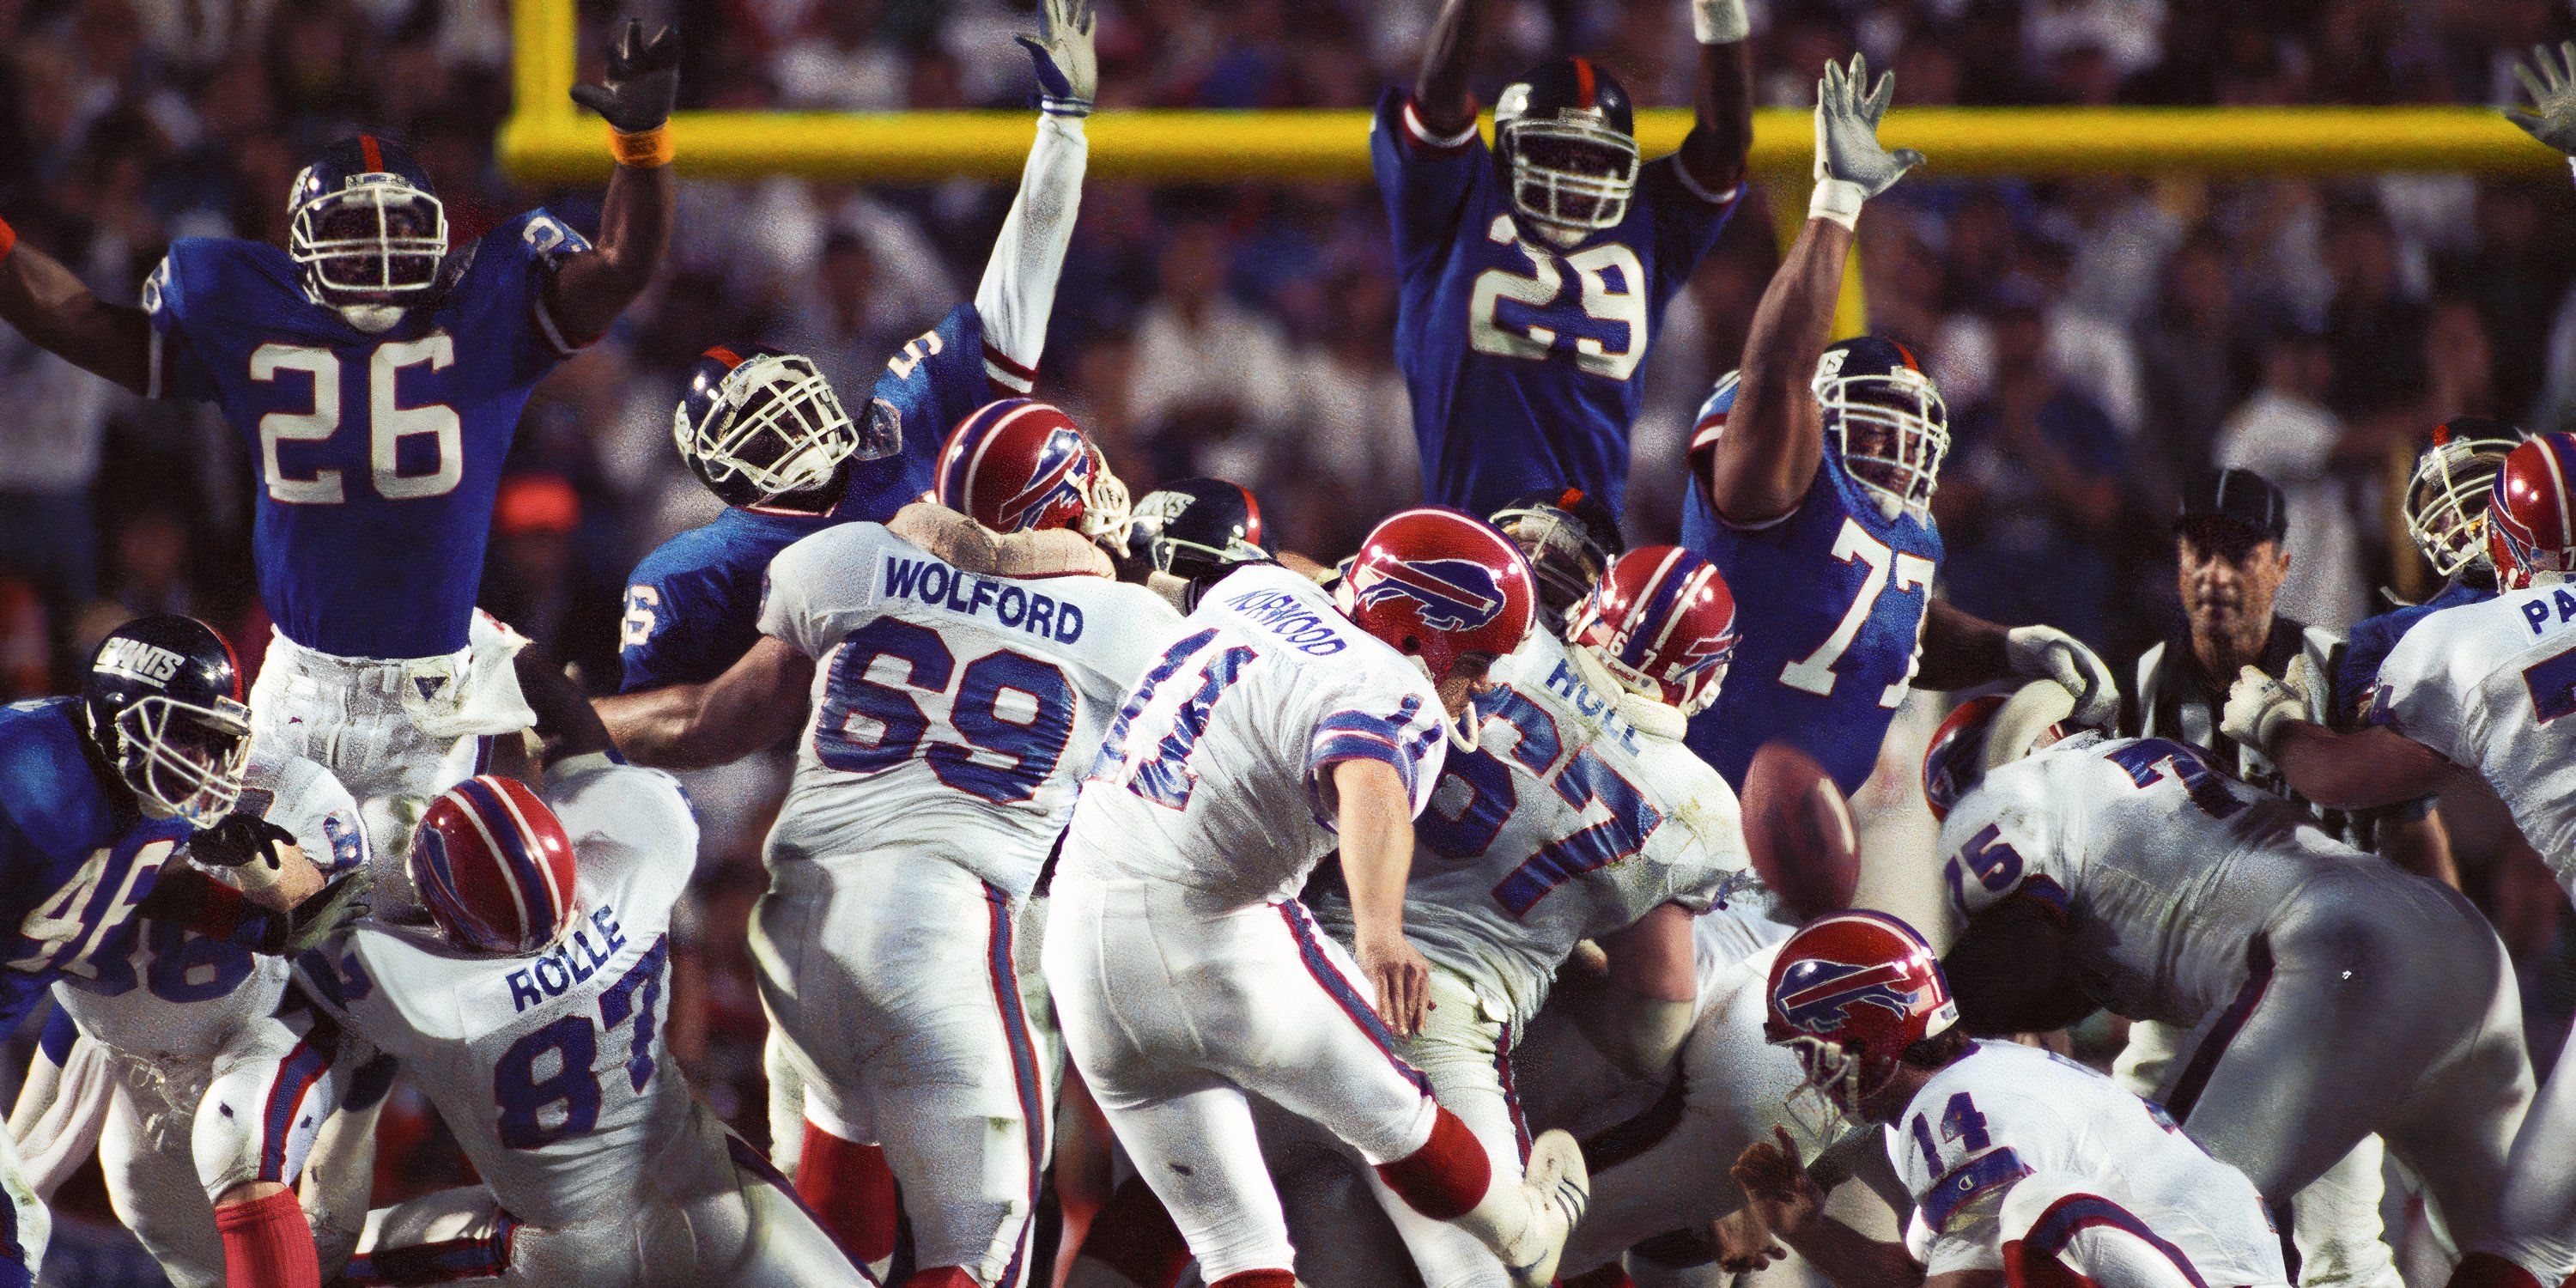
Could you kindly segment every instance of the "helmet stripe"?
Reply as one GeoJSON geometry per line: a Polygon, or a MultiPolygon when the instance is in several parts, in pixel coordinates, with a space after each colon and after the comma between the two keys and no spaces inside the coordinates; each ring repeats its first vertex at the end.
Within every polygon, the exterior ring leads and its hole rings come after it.
{"type": "Polygon", "coordinates": [[[1574,57],[1571,61],[1576,81],[1576,106],[1582,109],[1589,110],[1596,107],[1597,85],[1596,75],[1591,61],[1584,57],[1574,57]]]}
{"type": "Polygon", "coordinates": [[[369,133],[361,133],[358,138],[364,164],[369,172],[381,172],[385,170],[380,144],[376,137],[369,133]]]}
{"type": "Polygon", "coordinates": [[[2543,456],[2551,472],[2557,516],[2557,527],[2555,533],[2547,535],[2545,543],[2563,548],[2571,544],[2571,537],[2576,537],[2576,516],[2570,513],[2569,473],[2565,456],[2576,444],[2576,440],[2562,433],[2552,433],[2544,436],[2543,456]]]}
{"type": "Polygon", "coordinates": [[[534,841],[538,833],[512,793],[501,791],[496,794],[513,819],[515,838],[521,841],[528,859],[527,868],[537,874],[541,880],[549,911],[548,925],[559,923],[569,903],[567,893],[561,889],[552,865],[544,862],[534,847],[524,844],[534,841]]]}
{"type": "Polygon", "coordinates": [[[740,366],[745,360],[734,350],[728,346],[718,345],[707,350],[704,356],[717,360],[730,370],[740,366]]]}
{"type": "Polygon", "coordinates": [[[1659,648],[1675,617],[1671,609],[1681,590],[1684,579],[1675,575],[1682,551],[1677,547],[1671,549],[1650,575],[1647,582],[1649,589],[1645,602],[1629,615],[1626,625],[1627,636],[1621,649],[1620,660],[1632,666],[1642,665],[1650,654],[1659,648]],[[1650,623],[1658,623],[1663,627],[1651,636],[1643,628],[1650,623]]]}
{"type": "Polygon", "coordinates": [[[535,867],[519,834],[515,813],[493,797],[498,795],[488,783],[472,778],[458,786],[474,807],[466,811],[490,851],[504,863],[504,885],[509,891],[520,923],[515,939],[525,942],[539,924],[531,914],[530,896],[542,893],[542,879],[529,870],[535,867]],[[512,819],[513,826],[496,830],[493,825],[501,815],[512,819]]]}
{"type": "Polygon", "coordinates": [[[1008,407],[977,429],[975,444],[970,458],[966,463],[966,485],[969,490],[964,499],[968,501],[971,512],[977,499],[971,490],[982,481],[982,462],[987,451],[1000,436],[1000,431],[1017,419],[1042,405],[1030,400],[1024,399],[989,405],[977,415],[992,412],[999,407],[1008,407]]]}

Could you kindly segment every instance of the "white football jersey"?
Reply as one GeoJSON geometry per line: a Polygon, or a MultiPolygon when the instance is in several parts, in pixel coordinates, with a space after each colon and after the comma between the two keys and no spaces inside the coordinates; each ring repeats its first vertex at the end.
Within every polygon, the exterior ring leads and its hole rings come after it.
{"type": "Polygon", "coordinates": [[[2576,722],[2561,719],[2576,713],[2576,586],[2539,586],[2431,613],[2416,623],[2390,652],[2379,671],[2371,717],[2459,764],[2477,770],[2508,807],[2519,828],[2565,885],[2576,891],[2576,722]]]}
{"type": "Polygon", "coordinates": [[[318,972],[314,955],[303,960],[317,996],[343,1013],[367,1041],[398,1058],[408,1080],[428,1094],[502,1207],[523,1221],[546,1227],[628,1217],[638,1209],[654,1158],[690,1123],[691,1090],[664,1046],[671,919],[693,871],[698,829],[676,780],[661,772],[582,756],[547,773],[545,796],[573,844],[578,877],[571,923],[555,947],[534,956],[480,955],[453,949],[433,931],[363,923],[327,948],[332,971],[318,972]]]}
{"type": "Polygon", "coordinates": [[[2279,912],[2294,889],[2329,866],[2363,857],[2325,834],[2303,810],[2210,769],[2200,749],[2162,739],[2111,739],[2083,733],[1992,772],[1950,810],[1941,830],[1942,881],[1952,940],[1969,917],[2019,893],[2071,912],[2075,958],[2095,998],[2119,1015],[2188,1026],[2235,996],[2247,974],[2247,943],[2279,912]]]}
{"type": "MultiPolygon", "coordinates": [[[[100,963],[97,979],[66,976],[54,984],[54,994],[83,1033],[120,1051],[161,1061],[210,1060],[237,1025],[272,1014],[282,997],[290,971],[289,962],[197,934],[169,921],[139,921],[132,950],[120,964],[100,963]]],[[[328,873],[355,867],[366,859],[366,842],[357,801],[325,766],[301,756],[271,753],[259,743],[245,774],[245,788],[235,806],[288,830],[307,859],[328,873]]]]}
{"type": "Polygon", "coordinates": [[[957,570],[872,522],[836,526],[800,540],[772,560],[760,629],[817,659],[809,720],[788,796],[769,842],[771,859],[816,859],[898,847],[947,857],[1017,898],[1028,894],[1072,807],[1079,780],[1120,700],[1169,639],[1179,615],[1152,591],[1094,576],[1006,578],[957,570]]]}
{"type": "MultiPolygon", "coordinates": [[[[1404,913],[1406,935],[1426,957],[1466,977],[1500,1019],[1523,1027],[1543,1003],[1555,972],[1578,942],[1624,929],[1661,903],[1677,903],[1696,913],[1712,907],[1729,877],[1748,867],[1736,796],[1719,775],[1680,742],[1644,734],[1619,716],[1616,701],[1584,684],[1560,639],[1541,629],[1493,669],[1494,686],[1475,700],[1478,750],[1451,753],[1420,818],[1404,913]]],[[[1347,942],[1352,929],[1349,904],[1336,897],[1318,911],[1328,926],[1347,942]]]]}
{"type": "Polygon", "coordinates": [[[2183,1253],[2207,1285],[2276,1285],[2285,1282],[2278,1241],[2257,1192],[2241,1173],[2209,1156],[2165,1115],[2098,1072],[2037,1048],[1982,1040],[1964,1057],[1936,1073],[1883,1134],[1889,1158],[1915,1200],[1906,1243],[1929,1277],[1963,1269],[2003,1269],[1999,1216],[2005,1196],[2022,1177],[2036,1173],[2073,1178],[2183,1253]]]}
{"type": "Polygon", "coordinates": [[[1242,568],[1211,588],[1121,706],[1082,789],[1067,838],[1064,864],[1102,878],[1133,877],[1183,884],[1239,906],[1294,897],[1334,840],[1335,803],[1328,768],[1346,759],[1380,759],[1398,769],[1419,816],[1442,769],[1447,731],[1435,686],[1415,663],[1350,623],[1315,583],[1274,564],[1242,568]]]}

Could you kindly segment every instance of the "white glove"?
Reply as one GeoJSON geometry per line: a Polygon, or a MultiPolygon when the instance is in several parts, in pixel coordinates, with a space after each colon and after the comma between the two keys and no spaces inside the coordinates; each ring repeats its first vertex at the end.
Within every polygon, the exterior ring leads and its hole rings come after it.
{"type": "Polygon", "coordinates": [[[1081,117],[1091,113],[1097,85],[1097,66],[1094,42],[1096,19],[1091,0],[1043,0],[1040,10],[1040,30],[1036,39],[1022,34],[1014,39],[1030,53],[1041,88],[1040,107],[1046,114],[1081,117]]]}
{"type": "Polygon", "coordinates": [[[2529,107],[2514,105],[2501,109],[2508,120],[2536,139],[2561,152],[2576,158],[2576,41],[2562,43],[2555,58],[2546,46],[2535,46],[2530,65],[2517,64],[2514,71],[2533,101],[2529,107]]]}
{"type": "Polygon", "coordinates": [[[1892,187],[1907,171],[1925,161],[1923,154],[1911,148],[1888,152],[1876,138],[1877,129],[1893,98],[1893,73],[1882,74],[1874,87],[1869,86],[1865,57],[1855,52],[1848,70],[1829,61],[1819,86],[1815,117],[1814,193],[1811,199],[1809,218],[1827,218],[1853,229],[1863,203],[1892,187]]]}
{"type": "Polygon", "coordinates": [[[1749,34],[1750,25],[1744,0],[1692,0],[1691,7],[1695,40],[1702,45],[1720,45],[1743,41],[1749,34]]]}
{"type": "Polygon", "coordinates": [[[2231,687],[2221,717],[2220,732],[2231,739],[2268,754],[2283,722],[2307,719],[2310,708],[2309,694],[2317,676],[2304,654],[2294,660],[2283,677],[2276,678],[2251,665],[2243,666],[2231,687]]]}
{"type": "Polygon", "coordinates": [[[2015,674],[2028,678],[2054,680],[2076,698],[2075,723],[2088,727],[2106,727],[2117,714],[2119,695],[2116,679],[2108,666],[2080,640],[2058,629],[2040,624],[2009,629],[2004,637],[2008,664],[2015,674]]]}

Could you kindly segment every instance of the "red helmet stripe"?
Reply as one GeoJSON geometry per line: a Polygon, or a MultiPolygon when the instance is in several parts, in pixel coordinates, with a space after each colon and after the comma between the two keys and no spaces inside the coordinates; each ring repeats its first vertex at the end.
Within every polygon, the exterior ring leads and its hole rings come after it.
{"type": "Polygon", "coordinates": [[[2576,515],[2570,514],[2569,477],[2561,454],[2571,446],[2560,434],[2544,435],[2542,456],[2550,472],[2557,523],[2555,532],[2544,536],[2544,543],[2562,548],[2571,544],[2571,535],[2576,535],[2576,515]]]}
{"type": "Polygon", "coordinates": [[[716,359],[729,369],[739,367],[744,360],[735,350],[727,346],[719,345],[707,350],[704,356],[716,359]]]}
{"type": "Polygon", "coordinates": [[[1244,499],[1246,516],[1244,539],[1257,546],[1264,544],[1262,517],[1257,499],[1249,489],[1236,484],[1244,499]]]}
{"type": "Polygon", "coordinates": [[[1026,400],[983,427],[970,459],[966,462],[968,489],[967,497],[972,508],[980,508],[980,499],[973,490],[984,481],[982,466],[985,455],[1002,436],[1002,431],[1021,417],[1047,405],[1026,400]]]}
{"type": "MultiPolygon", "coordinates": [[[[523,847],[516,836],[505,839],[494,831],[487,812],[491,807],[482,797],[495,794],[488,785],[474,779],[459,785],[474,805],[462,812],[476,831],[487,851],[512,870],[524,866],[523,847]]],[[[527,902],[524,879],[515,870],[505,871],[502,885],[509,893],[518,924],[506,932],[504,938],[525,942],[536,923],[527,902]]]]}
{"type": "Polygon", "coordinates": [[[504,790],[496,792],[514,825],[513,848],[514,871],[523,879],[531,870],[537,877],[548,906],[548,924],[559,922],[561,913],[569,906],[568,893],[561,888],[551,865],[540,861],[535,840],[536,830],[521,807],[514,792],[504,790]],[[526,858],[524,865],[516,862],[522,857],[526,858]]]}
{"type": "Polygon", "coordinates": [[[1589,110],[1596,106],[1597,84],[1595,71],[1590,59],[1576,56],[1571,61],[1576,79],[1576,104],[1578,108],[1589,110]]]}
{"type": "Polygon", "coordinates": [[[382,172],[385,168],[379,142],[373,134],[363,133],[358,138],[364,163],[369,172],[382,172]]]}

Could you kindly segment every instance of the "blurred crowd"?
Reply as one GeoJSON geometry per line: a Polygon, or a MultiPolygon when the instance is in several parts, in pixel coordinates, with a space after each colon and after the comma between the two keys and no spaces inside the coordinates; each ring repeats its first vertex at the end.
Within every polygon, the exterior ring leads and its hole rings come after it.
{"type": "MultiPolygon", "coordinates": [[[[1935,502],[1952,559],[1946,593],[1990,619],[2056,623],[2122,661],[2168,633],[2176,613],[2169,518],[2178,487],[2214,463],[2256,467],[2289,493],[2293,568],[2281,611],[2331,628],[2429,588],[2392,510],[2403,470],[2436,420],[2483,412],[2539,429],[2576,423],[2576,196],[2566,183],[2397,174],[2344,180],[1944,180],[1937,155],[1862,222],[1872,326],[1922,350],[1948,399],[1956,441],[1935,502]]],[[[587,227],[596,193],[516,189],[495,169],[490,141],[509,104],[506,0],[0,0],[0,214],[111,297],[131,299],[171,238],[208,234],[281,240],[289,178],[317,146],[363,126],[404,136],[430,171],[460,242],[534,203],[587,227]]],[[[1137,491],[1182,474],[1221,474],[1255,487],[1282,543],[1330,559],[1416,489],[1405,393],[1391,362],[1395,293],[1379,197],[1367,183],[1158,188],[1091,182],[1042,366],[1041,393],[1072,408],[1137,491]]],[[[681,467],[668,434],[681,371],[707,345],[754,338],[813,355],[846,394],[974,287],[1010,193],[999,183],[867,188],[785,179],[685,186],[671,271],[613,335],[560,370],[531,403],[504,486],[482,601],[613,689],[622,578],[643,551],[715,510],[681,467]]],[[[1823,62],[1856,47],[1897,72],[1899,104],[2504,103],[2520,52],[2576,34],[2569,0],[1752,0],[1761,98],[1804,107],[1823,62]]],[[[195,611],[255,651],[266,635],[247,567],[251,462],[209,408],[145,403],[0,332],[0,699],[51,692],[104,629],[140,611],[195,611]]],[[[1025,0],[584,0],[583,76],[595,78],[607,21],[629,12],[681,26],[684,107],[863,109],[1017,106],[1029,101],[1025,0]]],[[[1411,78],[1436,0],[1101,0],[1101,106],[1362,107],[1411,78]]],[[[757,1132],[759,1012],[740,943],[777,766],[755,763],[695,792],[709,823],[697,942],[674,1042],[721,1110],[757,1132]]],[[[1681,438],[1702,395],[1732,364],[1776,255],[1767,202],[1803,200],[1803,186],[1753,200],[1667,316],[1648,366],[1629,523],[1637,538],[1669,536],[1679,513],[1681,438]]],[[[1483,96],[1551,51],[1591,51],[1647,106],[1683,103],[1693,50],[1682,0],[1495,0],[1508,11],[1478,59],[1483,96]]],[[[2537,990],[2567,989],[2565,922],[2555,905],[2500,910],[2537,990]]]]}

